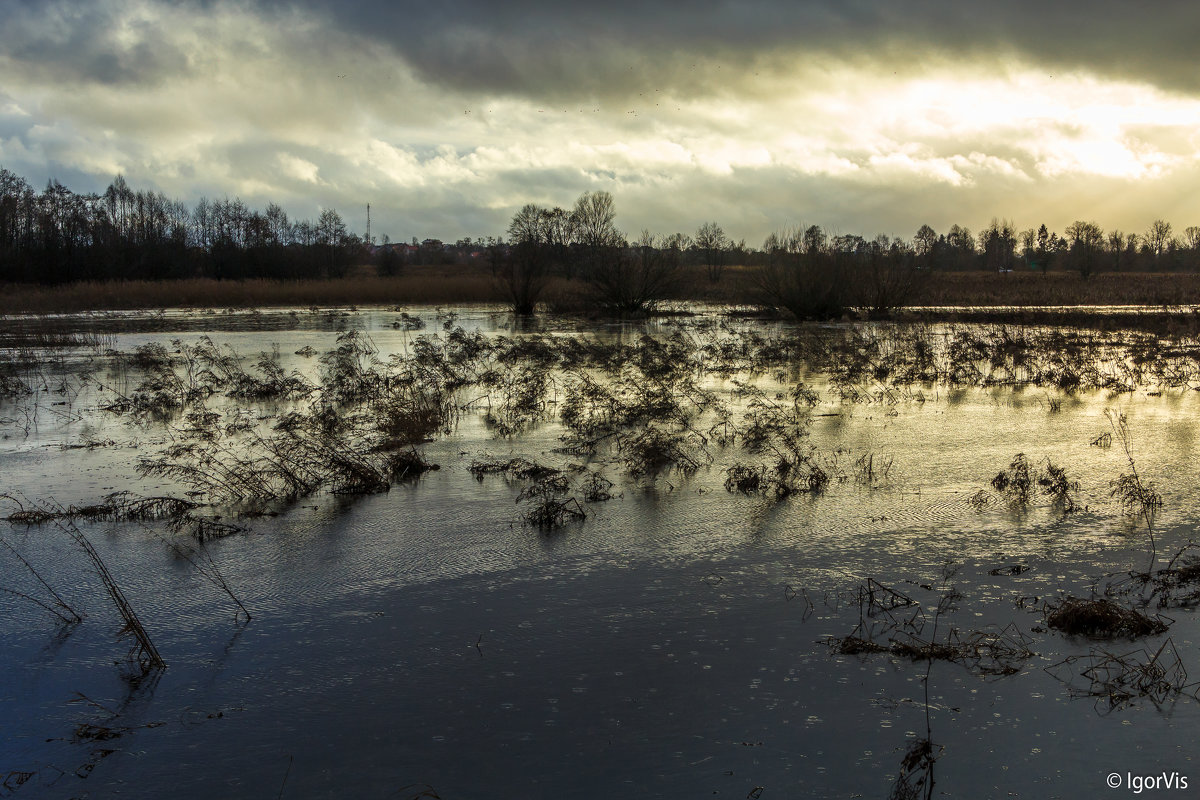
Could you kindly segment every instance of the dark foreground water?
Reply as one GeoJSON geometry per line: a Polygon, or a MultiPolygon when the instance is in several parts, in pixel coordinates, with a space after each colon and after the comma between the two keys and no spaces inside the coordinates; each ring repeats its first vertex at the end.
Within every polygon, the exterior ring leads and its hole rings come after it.
{"type": "MultiPolygon", "coordinates": [[[[847,466],[865,452],[894,459],[886,481],[834,480],[823,492],[774,503],[725,491],[726,451],[694,475],[635,481],[610,469],[616,499],[589,505],[587,519],[549,532],[524,524],[516,499],[521,486],[496,475],[477,480],[466,469],[474,458],[518,455],[563,468],[574,458],[554,451],[562,430],[553,420],[516,439],[499,439],[473,414],[423,450],[442,469],[382,494],[352,499],[320,494],[202,549],[254,617],[237,620],[233,601],[164,543],[162,525],[79,521],[144,622],[169,667],[141,678],[131,678],[119,619],[79,549],[55,526],[0,523],[0,535],[86,618],[70,627],[21,596],[0,594],[0,797],[337,798],[884,797],[890,792],[909,744],[927,733],[938,748],[934,794],[957,797],[1123,797],[1158,775],[1157,797],[1200,794],[1199,709],[1190,689],[1124,700],[1094,695],[1086,667],[1107,655],[1155,654],[1169,638],[1184,668],[1200,678],[1196,618],[1190,609],[1167,609],[1168,631],[1148,637],[1097,642],[1047,629],[1043,605],[1090,593],[1100,576],[1146,567],[1149,551],[1145,524],[1122,515],[1108,483],[1129,468],[1123,449],[1090,444],[1111,428],[1105,411],[1126,413],[1139,472],[1164,495],[1154,523],[1158,553],[1169,556],[1193,537],[1200,511],[1195,447],[1200,400],[1187,390],[1064,394],[1046,389],[933,390],[919,401],[847,404],[823,394],[811,427],[811,444],[847,466]],[[836,655],[828,640],[850,634],[866,614],[860,598],[870,579],[914,601],[891,616],[923,615],[923,638],[1004,632],[1033,652],[1001,676],[971,663],[914,660],[890,653],[836,655]],[[1079,511],[1065,515],[1038,496],[1028,507],[970,502],[1017,453],[1062,465],[1079,485],[1079,511]]],[[[85,388],[65,406],[52,391],[1,403],[0,483],[21,501],[94,502],[115,489],[150,494],[178,488],[135,477],[133,460],[170,440],[169,427],[101,412],[98,390],[85,388]]],[[[113,350],[207,333],[240,351],[328,349],[339,326],[370,330],[382,353],[403,352],[420,333],[394,330],[394,314],[381,312],[307,322],[215,326],[204,314],[176,319],[169,334],[143,329],[112,335],[113,350]]],[[[46,599],[21,561],[0,551],[0,587],[46,599]]],[[[462,310],[456,324],[494,331],[505,318],[462,310]]],[[[45,371],[69,374],[90,356],[80,351],[45,371]]]]}

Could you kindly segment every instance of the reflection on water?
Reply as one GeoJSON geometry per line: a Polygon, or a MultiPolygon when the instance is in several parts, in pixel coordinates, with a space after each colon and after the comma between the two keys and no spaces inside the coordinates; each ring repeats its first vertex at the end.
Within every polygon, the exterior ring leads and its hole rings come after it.
{"type": "MultiPolygon", "coordinates": [[[[229,597],[162,543],[166,523],[78,519],[132,602],[170,667],[136,686],[121,678],[120,622],[93,573],[57,527],[6,524],[0,533],[86,620],[68,628],[19,595],[0,595],[0,772],[12,797],[155,796],[415,797],[427,786],[440,797],[882,796],[888,792],[910,741],[926,735],[925,663],[890,654],[839,654],[827,644],[863,621],[858,591],[870,578],[916,600],[930,617],[951,586],[959,596],[936,620],[940,630],[997,631],[1014,624],[1035,654],[1011,676],[983,675],[960,663],[933,662],[927,687],[938,791],[954,796],[1092,797],[1110,772],[1190,773],[1197,704],[1186,696],[1112,706],[1075,696],[1044,668],[1097,648],[1155,650],[1168,635],[1193,670],[1197,626],[1189,610],[1171,610],[1172,626],[1162,637],[1098,644],[1047,630],[1042,606],[1067,595],[1089,597],[1099,577],[1146,563],[1145,526],[1121,515],[1109,483],[1129,467],[1122,447],[1092,445],[1110,427],[1106,410],[1127,414],[1138,471],[1164,498],[1153,525],[1159,554],[1171,554],[1192,537],[1200,508],[1194,472],[1196,393],[1149,384],[1130,391],[928,385],[901,392],[842,400],[834,367],[802,376],[819,395],[802,440],[831,479],[821,492],[799,492],[779,501],[726,491],[726,467],[762,457],[710,440],[710,458],[692,474],[629,475],[621,452],[562,452],[561,405],[520,435],[500,439],[482,401],[421,449],[441,469],[369,497],[310,494],[273,516],[234,520],[246,531],[204,545],[221,574],[254,616],[244,625],[229,597]],[[613,500],[586,504],[587,519],[550,531],[527,526],[517,497],[529,481],[468,470],[475,460],[520,458],[563,471],[584,460],[613,480],[613,500]],[[990,483],[1018,454],[1063,466],[1078,485],[1077,512],[1065,516],[1040,494],[1024,507],[1004,501],[990,483]],[[885,478],[856,481],[855,463],[865,453],[892,460],[885,478]]],[[[140,478],[136,460],[178,443],[182,421],[102,412],[114,391],[129,395],[143,378],[136,364],[84,348],[21,372],[41,379],[32,395],[0,400],[0,473],[7,492],[26,506],[41,498],[77,507],[127,489],[139,495],[178,494],[189,487],[171,478],[140,478]]],[[[179,314],[103,321],[113,350],[127,354],[150,342],[193,344],[203,333],[252,360],[277,345],[282,367],[319,381],[319,358],[345,329],[369,331],[381,360],[414,354],[418,338],[458,327],[490,337],[516,335],[510,320],[483,310],[459,309],[454,315],[420,312],[424,330],[405,330],[396,311],[243,315],[179,314]]],[[[699,383],[740,415],[751,405],[748,380],[772,403],[800,377],[767,372],[705,373],[699,383]]],[[[206,407],[268,426],[307,400],[260,403],[215,395],[206,407]]],[[[571,323],[545,335],[638,345],[645,328],[571,323]]],[[[44,598],[25,566],[0,552],[0,587],[44,598]]],[[[663,338],[682,328],[720,331],[719,320],[703,318],[650,330],[663,338]]]]}

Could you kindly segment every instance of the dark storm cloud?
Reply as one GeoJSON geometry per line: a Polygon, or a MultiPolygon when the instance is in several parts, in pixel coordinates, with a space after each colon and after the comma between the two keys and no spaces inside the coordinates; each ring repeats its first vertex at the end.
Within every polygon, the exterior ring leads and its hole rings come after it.
{"type": "Polygon", "coordinates": [[[426,81],[461,90],[550,97],[607,97],[648,85],[678,94],[701,94],[736,82],[738,69],[776,57],[847,58],[885,61],[895,69],[917,68],[925,57],[1016,55],[1052,69],[1077,69],[1186,89],[1200,88],[1200,72],[1194,64],[1194,42],[1200,31],[1200,7],[1192,2],[1131,3],[1124,0],[1082,2],[922,0],[904,3],[893,0],[775,0],[678,2],[625,0],[580,4],[549,0],[407,0],[251,0],[238,4],[200,0],[101,0],[94,2],[7,0],[5,24],[0,28],[0,55],[77,80],[106,83],[148,82],[193,68],[188,54],[173,46],[167,21],[173,9],[203,15],[244,9],[284,29],[312,19],[330,34],[343,33],[392,49],[426,81]],[[167,15],[138,15],[145,7],[167,11],[167,15]]]}
{"type": "MultiPolygon", "coordinates": [[[[726,60],[731,69],[773,53],[879,59],[905,69],[929,55],[1017,55],[1043,65],[1139,79],[1170,87],[1200,87],[1200,71],[1195,67],[1194,43],[1200,31],[1200,6],[1192,2],[1132,3],[1120,0],[1062,2],[971,0],[926,0],[904,3],[893,0],[760,0],[748,2],[679,2],[622,0],[573,5],[553,0],[455,0],[393,3],[382,0],[301,0],[335,27],[391,45],[427,80],[461,89],[554,95],[570,91],[603,95],[615,88],[639,86],[646,77],[660,78],[678,91],[720,81],[710,65],[691,66],[699,59],[726,60]]],[[[281,9],[291,4],[260,0],[260,8],[281,9]]]]}

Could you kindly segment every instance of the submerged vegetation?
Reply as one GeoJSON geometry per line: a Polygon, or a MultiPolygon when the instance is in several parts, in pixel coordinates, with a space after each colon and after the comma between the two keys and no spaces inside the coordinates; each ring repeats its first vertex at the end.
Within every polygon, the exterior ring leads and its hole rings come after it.
{"type": "MultiPolygon", "coordinates": [[[[324,351],[309,346],[287,356],[276,346],[249,356],[205,337],[142,344],[121,353],[99,341],[62,344],[86,352],[86,367],[54,380],[26,347],[0,350],[0,395],[7,432],[28,437],[39,413],[71,413],[81,391],[100,413],[140,436],[132,461],[154,493],[145,497],[123,490],[77,505],[11,501],[3,520],[12,527],[58,526],[91,561],[135,642],[128,662],[145,675],[166,664],[81,528],[100,521],[145,526],[235,604],[238,622],[252,617],[212,559],[213,547],[257,516],[289,514],[320,497],[381,495],[406,482],[418,493],[443,461],[487,486],[468,485],[506,498],[513,536],[551,548],[596,526],[621,496],[662,498],[715,490],[715,500],[764,518],[792,505],[871,499],[871,525],[886,524],[901,492],[913,492],[903,454],[873,441],[828,440],[855,413],[889,423],[905,405],[916,410],[972,390],[1007,399],[1025,393],[1024,407],[1041,420],[1091,391],[1115,402],[1130,393],[1200,388],[1200,339],[1027,326],[877,322],[767,327],[732,319],[670,320],[655,334],[624,331],[611,336],[535,328],[495,336],[464,328],[448,313],[436,324],[398,312],[391,327],[404,336],[391,354],[360,329],[342,330],[324,351]],[[490,438],[489,452],[451,451],[443,445],[467,427],[490,438]]],[[[1146,529],[1151,547],[1150,569],[1107,581],[1105,597],[1031,600],[1038,641],[1017,624],[968,624],[948,569],[939,585],[863,579],[842,600],[859,615],[827,640],[833,658],[891,659],[899,668],[924,670],[926,728],[908,739],[891,791],[894,797],[931,797],[935,765],[950,747],[934,742],[929,686],[935,665],[991,680],[1022,674],[1047,639],[1082,645],[1161,636],[1171,622],[1148,607],[1183,609],[1200,604],[1200,567],[1179,554],[1160,569],[1154,523],[1163,498],[1135,461],[1127,419],[1112,412],[1107,431],[1079,442],[1086,454],[1121,462],[1109,484],[1062,455],[1004,451],[946,506],[975,508],[970,519],[1033,517],[1039,501],[1062,531],[1092,512],[1085,498],[1146,529]]],[[[1051,671],[1072,693],[1119,707],[1146,698],[1157,704],[1188,692],[1184,663],[1169,639],[1126,654],[1097,650],[1060,661],[1051,671]]],[[[5,553],[23,566],[22,584],[0,588],[71,626],[83,618],[11,541],[0,537],[5,553]]],[[[1028,564],[1008,564],[986,571],[988,584],[1033,580],[1028,564]]],[[[785,599],[804,597],[809,613],[819,592],[786,588],[785,599]]],[[[76,445],[88,449],[116,446],[97,435],[76,445]]]]}
{"type": "MultiPolygon", "coordinates": [[[[406,351],[383,357],[369,335],[348,330],[308,370],[286,369],[278,347],[250,359],[209,339],[141,344],[131,354],[108,351],[74,389],[65,382],[60,390],[68,395],[91,383],[101,409],[169,431],[169,445],[138,456],[138,471],[187,489],[189,499],[112,497],[94,507],[70,510],[74,517],[132,518],[186,513],[195,502],[257,510],[319,493],[373,494],[437,468],[421,455],[423,445],[454,430],[465,414],[478,414],[499,439],[512,439],[547,423],[561,427],[559,452],[607,466],[636,484],[672,486],[721,460],[727,491],[778,501],[849,480],[872,487],[887,483],[895,462],[889,453],[823,453],[809,443],[808,432],[822,405],[923,403],[943,392],[967,388],[1036,387],[1055,393],[1051,409],[1072,393],[1099,390],[1115,393],[1200,386],[1200,342],[1143,335],[1019,327],[877,323],[834,327],[802,327],[770,333],[730,322],[668,325],[668,335],[606,341],[587,336],[541,333],[489,337],[447,323],[439,333],[423,333],[403,314],[400,322],[415,333],[406,351]],[[813,373],[826,375],[828,385],[819,392],[804,379],[813,373]]],[[[1036,464],[1020,453],[990,483],[1011,505],[1026,506],[1036,492],[1066,513],[1078,508],[1079,482],[1047,457],[1036,464]]],[[[1133,464],[1124,417],[1114,417],[1109,431],[1091,442],[1102,447],[1117,436],[1130,467],[1110,488],[1126,513],[1144,520],[1153,543],[1152,512],[1162,500],[1133,464]]],[[[36,412],[49,387],[39,368],[17,353],[0,357],[5,396],[36,412]]],[[[553,512],[544,519],[582,517],[582,509],[544,486],[523,488],[553,512]]],[[[519,459],[473,465],[474,474],[522,472],[519,459]]],[[[971,503],[984,508],[990,500],[983,491],[971,503]]]]}

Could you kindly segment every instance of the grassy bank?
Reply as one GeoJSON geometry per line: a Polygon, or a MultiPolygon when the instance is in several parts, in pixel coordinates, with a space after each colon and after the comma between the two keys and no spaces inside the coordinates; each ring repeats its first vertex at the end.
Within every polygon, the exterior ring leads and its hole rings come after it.
{"type": "MultiPolygon", "coordinates": [[[[53,287],[23,284],[0,285],[0,314],[33,314],[173,308],[255,308],[348,305],[425,305],[500,302],[502,295],[489,271],[459,266],[409,266],[400,277],[379,277],[366,269],[340,280],[264,281],[217,281],[209,279],[166,281],[82,282],[53,287]]],[[[992,307],[1001,306],[1150,305],[1200,305],[1200,274],[1103,273],[1086,280],[1073,273],[965,273],[933,273],[926,276],[912,298],[912,305],[992,307]]],[[[759,299],[750,267],[729,267],[719,282],[710,282],[701,268],[692,268],[670,299],[678,301],[753,304],[759,299]]],[[[583,283],[555,279],[542,297],[551,311],[584,311],[592,306],[583,283]]]]}

